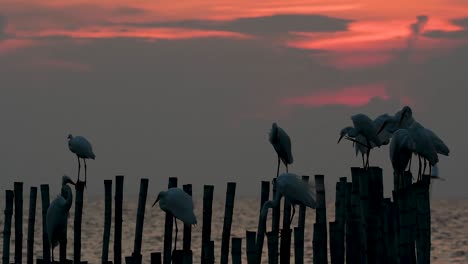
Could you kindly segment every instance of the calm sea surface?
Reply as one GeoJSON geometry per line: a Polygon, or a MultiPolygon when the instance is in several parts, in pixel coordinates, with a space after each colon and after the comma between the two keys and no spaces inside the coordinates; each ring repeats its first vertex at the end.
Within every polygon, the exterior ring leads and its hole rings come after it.
{"type": "MultiPolygon", "coordinates": [[[[432,221],[432,250],[431,255],[432,263],[468,263],[468,199],[452,199],[450,200],[435,200],[431,201],[432,221]]],[[[82,226],[82,260],[92,263],[100,263],[102,248],[103,225],[104,219],[104,199],[90,198],[85,197],[83,221],[82,226]]],[[[150,252],[162,251],[163,245],[164,215],[158,206],[151,208],[152,200],[147,202],[143,238],[142,252],[145,262],[149,263],[150,252]]],[[[259,199],[236,198],[232,228],[232,236],[243,238],[243,255],[245,264],[245,230],[256,231],[258,219],[259,199]]],[[[122,249],[123,257],[131,255],[133,249],[136,214],[137,200],[124,198],[123,215],[123,234],[122,249]]],[[[224,207],[224,199],[215,199],[213,206],[212,232],[211,237],[215,242],[215,248],[216,262],[219,263],[224,207]]],[[[194,255],[194,263],[200,263],[200,247],[202,223],[202,202],[199,198],[194,204],[199,225],[193,227],[192,248],[194,255]]],[[[315,217],[312,210],[307,210],[305,238],[305,263],[312,263],[312,228],[315,217]]],[[[37,204],[35,238],[35,258],[42,258],[42,225],[40,199],[39,193],[37,204]]],[[[70,213],[68,239],[68,255],[72,260],[73,242],[73,228],[74,206],[70,213]]],[[[25,196],[24,203],[25,212],[23,233],[24,263],[26,260],[27,218],[28,200],[25,196]]],[[[334,221],[334,204],[329,202],[327,209],[328,216],[327,221],[334,221]]],[[[113,227],[112,225],[109,253],[109,260],[113,260],[113,227]]],[[[13,262],[14,240],[14,218],[13,220],[10,262],[13,262]]],[[[182,246],[182,225],[179,221],[179,236],[178,249],[182,246]]],[[[4,213],[0,217],[0,225],[3,231],[4,213]]],[[[0,199],[2,209],[4,209],[4,197],[0,199]]],[[[0,255],[3,248],[3,238],[0,243],[0,255]]],[[[263,256],[266,256],[266,246],[265,246],[263,256]]],[[[55,256],[59,254],[57,246],[55,256]]],[[[294,220],[297,221],[297,213],[294,220]]],[[[262,262],[266,263],[265,257],[262,262]]]]}

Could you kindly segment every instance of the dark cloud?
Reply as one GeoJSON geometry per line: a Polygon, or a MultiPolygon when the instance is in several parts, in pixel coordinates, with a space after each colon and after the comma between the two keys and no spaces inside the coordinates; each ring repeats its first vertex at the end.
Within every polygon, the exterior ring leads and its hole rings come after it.
{"type": "Polygon", "coordinates": [[[464,18],[462,18],[453,20],[452,22],[455,24],[465,28],[468,29],[468,17],[464,18]]]}
{"type": "Polygon", "coordinates": [[[432,38],[436,38],[455,39],[467,39],[468,37],[468,18],[459,18],[461,19],[456,19],[452,20],[452,23],[459,26],[463,27],[465,29],[454,31],[434,30],[426,32],[424,36],[432,38]]]}
{"type": "Polygon", "coordinates": [[[199,29],[231,31],[249,34],[253,34],[270,35],[286,33],[290,31],[308,31],[319,32],[342,31],[347,30],[347,27],[351,20],[330,17],[318,15],[274,15],[270,16],[249,18],[241,18],[229,21],[190,20],[171,22],[158,22],[136,23],[125,23],[124,25],[140,27],[178,27],[199,29]]]}

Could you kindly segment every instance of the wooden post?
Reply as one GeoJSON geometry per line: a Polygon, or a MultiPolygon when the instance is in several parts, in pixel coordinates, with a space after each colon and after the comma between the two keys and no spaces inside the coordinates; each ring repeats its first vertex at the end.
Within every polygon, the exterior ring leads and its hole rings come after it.
{"type": "Polygon", "coordinates": [[[352,180],[352,184],[348,182],[346,191],[350,200],[346,201],[350,204],[347,208],[346,231],[346,263],[362,263],[362,252],[361,254],[362,248],[360,244],[361,240],[360,238],[361,234],[360,209],[359,184],[360,170],[362,169],[358,167],[351,167],[352,180]]]}
{"type": "Polygon", "coordinates": [[[151,264],[161,264],[161,252],[154,252],[152,253],[151,254],[151,264]]]}
{"type": "Polygon", "coordinates": [[[81,228],[82,218],[83,200],[84,186],[84,182],[77,181],[75,189],[76,197],[75,201],[74,224],[74,258],[73,262],[76,263],[81,263],[81,228]]]}
{"type": "Polygon", "coordinates": [[[108,260],[108,256],[109,244],[111,227],[112,209],[112,180],[104,180],[105,198],[105,203],[104,222],[103,241],[102,252],[102,256],[101,258],[102,264],[107,264],[108,260]]]}
{"type": "Polygon", "coordinates": [[[138,204],[136,224],[135,235],[134,245],[134,249],[132,255],[133,262],[136,264],[141,264],[142,254],[141,256],[141,251],[142,237],[144,220],[146,203],[147,197],[148,184],[149,180],[145,178],[140,179],[140,187],[138,204]]]}
{"type": "MultiPolygon", "coordinates": [[[[173,223],[174,219],[172,214],[168,212],[166,212],[165,217],[165,221],[164,242],[164,246],[163,263],[166,264],[170,264],[172,255],[172,241],[173,223]]],[[[177,187],[177,178],[175,177],[170,177],[169,179],[168,188],[173,188],[177,187]]]]}
{"type": "MultiPolygon", "coordinates": [[[[264,240],[266,229],[266,218],[262,220],[260,215],[259,213],[259,218],[257,232],[256,246],[257,262],[258,263],[260,264],[261,262],[263,250],[264,240]]],[[[268,201],[270,188],[270,182],[266,181],[262,181],[261,184],[261,193],[260,210],[260,214],[261,212],[264,204],[268,201]]]]}
{"type": "Polygon", "coordinates": [[[359,186],[360,208],[361,234],[360,238],[361,240],[360,244],[362,249],[363,264],[367,263],[368,256],[367,241],[367,224],[369,208],[369,172],[370,168],[368,169],[361,169],[358,171],[359,175],[359,186]]]}
{"type": "Polygon", "coordinates": [[[410,220],[408,219],[410,214],[409,213],[408,198],[410,189],[407,187],[396,191],[397,204],[398,208],[399,224],[399,253],[400,263],[404,264],[408,263],[412,263],[411,250],[411,245],[410,228],[409,224],[410,220]]]}
{"type": "Polygon", "coordinates": [[[46,218],[49,205],[50,201],[49,194],[49,185],[47,184],[43,184],[39,186],[41,190],[42,214],[42,234],[43,256],[43,261],[46,263],[50,263],[50,247],[47,232],[46,218]]]}
{"type": "Polygon", "coordinates": [[[123,199],[123,190],[124,176],[118,175],[120,176],[116,176],[115,202],[114,225],[114,264],[122,264],[122,255],[121,257],[122,251],[122,225],[123,219],[122,215],[123,199]]]}
{"type": "Polygon", "coordinates": [[[368,171],[368,184],[369,182],[368,189],[368,221],[369,223],[367,233],[368,263],[384,263],[384,256],[383,252],[384,248],[383,227],[384,215],[383,208],[384,210],[383,189],[383,173],[381,168],[377,167],[370,167],[368,171]]]}
{"type": "Polygon", "coordinates": [[[5,193],[6,198],[5,199],[5,210],[4,212],[5,216],[3,234],[3,250],[2,263],[5,264],[10,264],[9,262],[10,246],[11,228],[11,224],[13,212],[13,206],[14,192],[11,190],[6,190],[5,193]]]}
{"type": "Polygon", "coordinates": [[[394,246],[394,240],[393,242],[394,237],[393,232],[394,232],[393,225],[392,221],[393,221],[392,213],[391,209],[392,203],[390,198],[384,198],[383,221],[383,237],[384,249],[383,253],[384,257],[384,264],[397,263],[395,256],[394,246]]]}
{"type": "Polygon", "coordinates": [[[246,231],[246,245],[247,259],[247,263],[250,264],[256,264],[257,257],[256,256],[256,232],[250,231],[246,231]]]}
{"type": "Polygon", "coordinates": [[[22,264],[22,249],[23,233],[22,228],[23,230],[23,182],[14,182],[14,193],[15,227],[15,264],[22,264]]]}
{"type": "MultiPolygon", "coordinates": [[[[276,237],[275,239],[271,238],[272,244],[275,240],[277,242],[276,246],[270,245],[268,245],[270,251],[271,250],[272,250],[271,254],[277,256],[278,254],[278,244],[279,236],[280,216],[280,204],[282,203],[278,203],[277,206],[272,208],[272,222],[271,220],[272,226],[272,230],[271,228],[272,235],[275,235],[276,237]]],[[[272,201],[273,199],[274,201],[277,190],[276,183],[276,178],[272,181],[274,181],[272,193],[272,201]]],[[[277,257],[272,260],[275,261],[271,263],[275,264],[278,264],[277,257]]]]}
{"type": "Polygon", "coordinates": [[[203,208],[203,215],[202,238],[202,244],[201,259],[201,263],[205,263],[210,256],[205,256],[205,251],[204,253],[205,248],[210,247],[210,243],[211,237],[211,232],[212,210],[212,206],[214,187],[213,185],[204,185],[203,208]]]}
{"type": "Polygon", "coordinates": [[[335,212],[335,236],[336,234],[335,240],[336,244],[335,245],[336,250],[335,256],[335,260],[331,263],[344,263],[345,257],[345,249],[344,245],[345,233],[346,204],[346,195],[347,177],[341,177],[339,182],[337,182],[336,187],[335,212]]]}
{"type": "Polygon", "coordinates": [[[27,248],[27,264],[33,264],[34,262],[34,258],[33,260],[34,254],[34,229],[36,213],[36,207],[37,191],[37,187],[31,187],[30,192],[29,214],[28,223],[28,227],[27,248]]]}
{"type": "Polygon", "coordinates": [[[391,203],[390,210],[390,218],[391,222],[389,227],[393,235],[392,239],[393,243],[392,248],[394,252],[394,258],[397,260],[392,263],[394,263],[401,264],[399,256],[400,256],[400,228],[398,202],[397,191],[393,191],[392,194],[393,198],[393,202],[391,203]]]}
{"type": "Polygon", "coordinates": [[[221,257],[220,264],[227,264],[229,259],[229,246],[231,230],[235,198],[236,184],[235,182],[228,182],[227,185],[226,197],[225,206],[225,211],[223,228],[221,246],[221,257]]]}
{"type": "MultiPolygon", "coordinates": [[[[300,205],[299,208],[298,223],[298,227],[302,227],[303,232],[305,229],[305,224],[306,210],[306,206],[304,205],[300,205]]],[[[302,179],[303,180],[308,183],[309,181],[309,176],[303,174],[302,179]]]]}
{"type": "Polygon", "coordinates": [[[184,252],[183,250],[175,250],[173,251],[172,260],[172,264],[183,264],[184,252]]]}
{"type": "Polygon", "coordinates": [[[242,238],[233,237],[232,240],[232,247],[231,251],[232,257],[232,264],[241,264],[242,262],[242,238]]]}
{"type": "Polygon", "coordinates": [[[267,232],[268,253],[268,263],[271,264],[277,264],[278,262],[278,253],[277,249],[278,241],[278,235],[272,232],[267,232]]]}
{"type": "Polygon", "coordinates": [[[294,230],[294,249],[295,264],[303,264],[304,262],[304,227],[295,227],[294,230]]]}
{"type": "Polygon", "coordinates": [[[214,241],[209,240],[211,241],[206,242],[204,247],[204,251],[202,251],[206,254],[204,256],[204,260],[202,263],[210,264],[214,264],[214,241]]]}
{"type": "Polygon", "coordinates": [[[338,252],[337,233],[337,222],[329,222],[329,230],[330,236],[329,243],[331,262],[332,264],[339,263],[338,260],[338,252]]]}
{"type": "Polygon", "coordinates": [[[283,264],[289,264],[291,256],[290,257],[291,237],[290,221],[291,213],[291,204],[289,200],[285,198],[284,202],[283,225],[281,234],[280,249],[280,263],[283,264]]]}
{"type": "Polygon", "coordinates": [[[429,190],[430,184],[430,175],[423,175],[422,181],[417,183],[417,191],[416,195],[417,205],[417,214],[418,236],[418,264],[426,264],[430,263],[431,239],[431,225],[430,202],[429,190]]]}
{"type": "Polygon", "coordinates": [[[317,200],[316,217],[316,223],[314,224],[313,243],[313,253],[314,263],[327,263],[328,254],[327,249],[327,231],[326,208],[325,190],[324,179],[324,175],[315,175],[316,195],[317,200]]]}
{"type": "MultiPolygon", "coordinates": [[[[183,263],[186,264],[192,264],[193,262],[193,253],[191,249],[191,225],[188,225],[184,224],[183,237],[183,263]]],[[[183,186],[183,190],[192,197],[192,185],[190,184],[186,184],[184,185],[183,186]]]]}

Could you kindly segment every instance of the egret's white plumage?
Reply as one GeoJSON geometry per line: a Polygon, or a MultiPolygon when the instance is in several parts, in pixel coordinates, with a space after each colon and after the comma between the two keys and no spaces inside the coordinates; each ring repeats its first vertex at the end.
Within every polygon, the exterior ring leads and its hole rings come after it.
{"type": "Polygon", "coordinates": [[[275,123],[273,122],[271,130],[269,134],[269,141],[273,146],[278,156],[278,160],[277,177],[279,173],[280,159],[286,167],[286,171],[288,171],[288,165],[293,164],[293,158],[291,148],[291,142],[290,138],[286,132],[280,127],[275,123]]]}
{"type": "Polygon", "coordinates": [[[87,170],[86,159],[92,159],[94,160],[96,156],[95,155],[92,148],[91,143],[85,138],[81,136],[74,136],[70,133],[68,136],[68,146],[71,152],[72,152],[77,155],[78,163],[78,180],[76,181],[79,181],[80,171],[81,167],[80,158],[83,159],[85,167],[85,184],[86,182],[87,174],[87,170]]]}
{"type": "Polygon", "coordinates": [[[57,196],[51,203],[47,211],[46,218],[46,223],[48,239],[52,252],[52,261],[53,259],[53,253],[54,249],[62,239],[66,238],[67,220],[72,203],[73,196],[71,188],[67,184],[69,183],[74,185],[74,183],[68,176],[64,175],[62,178],[62,195],[57,196]]]}
{"type": "Polygon", "coordinates": [[[390,159],[395,173],[400,180],[411,159],[412,154],[415,150],[415,144],[408,130],[406,129],[398,129],[393,135],[390,145],[390,159]]]}
{"type": "Polygon", "coordinates": [[[262,219],[266,218],[269,209],[277,206],[283,196],[290,201],[294,210],[294,205],[304,205],[311,208],[316,208],[315,193],[313,187],[309,183],[302,180],[298,175],[291,173],[283,173],[277,177],[275,184],[276,184],[277,191],[274,200],[267,201],[262,208],[261,215],[262,219]]]}
{"type": "Polygon", "coordinates": [[[174,218],[174,221],[176,230],[174,246],[174,250],[176,250],[177,238],[178,231],[176,218],[177,219],[181,220],[184,224],[193,225],[197,224],[197,220],[193,210],[194,209],[192,197],[180,188],[170,188],[166,191],[161,191],[158,195],[157,200],[153,203],[153,207],[159,200],[159,207],[164,211],[171,214],[174,218]]]}
{"type": "MultiPolygon", "coordinates": [[[[428,161],[430,166],[436,165],[439,160],[438,157],[437,152],[433,143],[433,141],[426,129],[418,122],[414,121],[408,128],[409,133],[415,144],[415,148],[414,153],[420,157],[424,158],[425,163],[426,165],[426,160],[428,161]]],[[[425,168],[421,171],[421,165],[420,163],[418,174],[419,180],[424,172],[425,168]]]]}

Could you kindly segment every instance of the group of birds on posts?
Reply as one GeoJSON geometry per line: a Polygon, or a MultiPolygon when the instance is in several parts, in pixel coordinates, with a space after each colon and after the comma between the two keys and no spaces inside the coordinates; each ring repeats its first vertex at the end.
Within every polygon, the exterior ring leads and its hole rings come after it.
{"type": "MultiPolygon", "coordinates": [[[[390,158],[395,174],[400,178],[406,170],[410,171],[413,153],[419,157],[418,181],[426,171],[427,162],[429,165],[429,174],[439,161],[438,154],[449,156],[449,149],[441,139],[432,131],[424,127],[413,118],[412,108],[406,106],[392,116],[387,114],[380,115],[373,120],[364,114],[357,114],[350,117],[354,125],[343,128],[340,132],[338,143],[344,138],[353,142],[356,154],[361,154],[363,164],[363,168],[369,168],[369,157],[371,149],[390,144],[390,158]],[[421,158],[424,162],[424,168],[422,168],[421,158]]],[[[291,147],[291,140],[286,131],[273,122],[268,139],[276,152],[278,160],[276,178],[272,181],[276,190],[274,199],[265,203],[262,208],[260,216],[264,220],[268,213],[268,209],[276,207],[283,196],[291,203],[293,210],[291,217],[292,221],[295,210],[295,205],[303,205],[310,208],[316,208],[315,193],[311,184],[303,180],[296,174],[289,172],[288,168],[293,162],[291,147]],[[281,161],[286,169],[286,173],[279,174],[281,161]]],[[[62,179],[62,187],[61,194],[52,201],[47,212],[47,233],[52,252],[52,261],[54,248],[66,237],[67,219],[72,203],[73,194],[69,184],[76,185],[66,174],[62,179]]],[[[175,187],[159,193],[153,206],[159,202],[159,208],[173,216],[176,230],[175,251],[177,240],[177,219],[188,225],[197,224],[192,197],[180,188],[175,187]]],[[[81,169],[80,159],[83,159],[85,168],[85,182],[86,184],[87,172],[86,159],[95,159],[91,144],[86,138],[79,136],[74,137],[70,134],[68,138],[68,148],[78,157],[78,183],[81,169]]]]}

